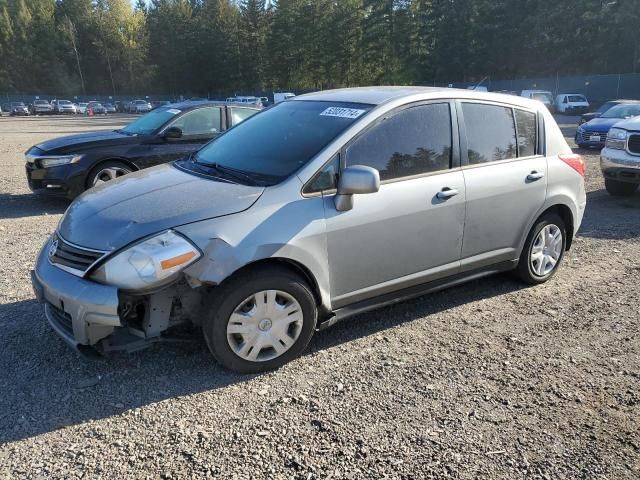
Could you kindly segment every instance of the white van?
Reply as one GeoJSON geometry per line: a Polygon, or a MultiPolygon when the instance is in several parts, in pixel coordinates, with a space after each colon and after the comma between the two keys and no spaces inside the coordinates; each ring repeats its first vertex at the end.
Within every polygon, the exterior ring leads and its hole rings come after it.
{"type": "Polygon", "coordinates": [[[531,99],[541,101],[550,111],[554,112],[555,108],[553,96],[552,92],[548,91],[540,90],[523,90],[520,96],[531,99]]]}
{"type": "Polygon", "coordinates": [[[290,92],[273,92],[274,104],[276,104],[288,99],[291,98],[295,97],[295,94],[294,94],[290,92]]]}
{"type": "Polygon", "coordinates": [[[559,113],[581,114],[587,112],[590,105],[585,96],[581,94],[569,93],[567,94],[561,94],[556,97],[555,103],[556,111],[559,113]]]}

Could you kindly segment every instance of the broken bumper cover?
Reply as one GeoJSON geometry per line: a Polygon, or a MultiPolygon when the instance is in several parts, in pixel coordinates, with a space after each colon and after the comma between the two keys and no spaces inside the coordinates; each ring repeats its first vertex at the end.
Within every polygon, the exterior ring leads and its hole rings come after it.
{"type": "Polygon", "coordinates": [[[72,347],[77,347],[81,345],[93,345],[114,332],[115,328],[122,325],[118,313],[119,298],[117,288],[89,281],[57,268],[49,262],[48,255],[51,238],[45,244],[38,257],[35,269],[32,273],[32,283],[37,300],[45,305],[45,314],[48,321],[56,332],[72,347]]]}

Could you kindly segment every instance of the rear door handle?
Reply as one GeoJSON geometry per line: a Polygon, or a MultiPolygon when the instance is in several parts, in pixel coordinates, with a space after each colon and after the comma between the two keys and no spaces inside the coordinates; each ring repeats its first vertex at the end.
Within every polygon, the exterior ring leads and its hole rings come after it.
{"type": "Polygon", "coordinates": [[[544,173],[535,171],[533,171],[526,177],[528,181],[535,181],[540,179],[544,177],[544,173]]]}
{"type": "Polygon", "coordinates": [[[459,194],[459,191],[456,189],[452,189],[448,187],[444,187],[441,191],[436,194],[437,198],[445,200],[459,194]]]}

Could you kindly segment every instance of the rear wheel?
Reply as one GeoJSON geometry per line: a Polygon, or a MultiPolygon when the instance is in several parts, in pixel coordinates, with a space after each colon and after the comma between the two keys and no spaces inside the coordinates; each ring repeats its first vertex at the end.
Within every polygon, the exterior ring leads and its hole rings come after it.
{"type": "Polygon", "coordinates": [[[123,162],[117,161],[107,161],[96,166],[89,174],[87,180],[87,188],[91,188],[98,185],[102,184],[120,177],[132,172],[132,168],[123,162]]]}
{"type": "Polygon", "coordinates": [[[208,348],[216,359],[224,368],[241,373],[253,373],[275,369],[295,358],[306,348],[314,332],[317,314],[316,302],[310,288],[302,278],[286,269],[274,266],[250,271],[228,280],[216,290],[203,323],[203,332],[208,348]]]}
{"type": "Polygon", "coordinates": [[[517,276],[526,283],[535,284],[546,282],[555,274],[562,259],[566,248],[566,227],[562,218],[555,214],[546,214],[539,219],[530,231],[521,254],[516,272],[517,276]]]}
{"type": "Polygon", "coordinates": [[[638,184],[632,183],[622,182],[614,180],[609,179],[605,179],[605,186],[608,193],[614,196],[628,196],[633,194],[638,188],[638,184]]]}

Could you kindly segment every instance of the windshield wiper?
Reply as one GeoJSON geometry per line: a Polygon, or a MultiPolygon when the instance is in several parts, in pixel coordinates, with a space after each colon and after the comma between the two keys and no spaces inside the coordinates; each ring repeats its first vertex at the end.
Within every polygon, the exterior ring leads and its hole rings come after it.
{"type": "Polygon", "coordinates": [[[195,164],[206,167],[216,170],[221,173],[238,181],[246,183],[253,186],[264,186],[250,175],[240,170],[235,169],[230,167],[224,166],[218,163],[205,163],[198,161],[195,155],[192,160],[195,164]]]}

